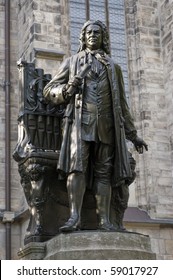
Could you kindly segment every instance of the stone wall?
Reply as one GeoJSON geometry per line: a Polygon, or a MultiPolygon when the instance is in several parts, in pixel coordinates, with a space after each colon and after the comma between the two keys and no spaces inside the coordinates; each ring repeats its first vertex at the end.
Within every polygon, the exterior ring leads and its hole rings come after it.
{"type": "Polygon", "coordinates": [[[69,28],[68,17],[66,16],[68,12],[68,6],[67,1],[59,0],[58,2],[57,0],[45,1],[38,0],[36,1],[21,1],[20,3],[18,17],[19,18],[18,23],[19,34],[18,39],[20,43],[19,48],[19,52],[18,56],[28,62],[35,62],[36,66],[45,69],[45,71],[54,75],[56,70],[58,66],[57,61],[62,61],[62,57],[69,54],[69,28]]]}
{"type": "MultiPolygon", "coordinates": [[[[18,8],[17,3],[19,1],[11,1],[10,16],[10,77],[11,81],[10,86],[10,102],[6,104],[5,97],[5,89],[4,84],[6,83],[5,78],[5,32],[4,34],[5,26],[5,1],[0,1],[0,57],[1,61],[0,66],[0,105],[0,152],[1,156],[0,165],[0,209],[1,219],[4,220],[5,202],[5,170],[7,162],[5,160],[5,145],[6,141],[5,134],[5,110],[7,106],[10,106],[10,138],[11,142],[10,149],[10,155],[11,153],[10,162],[11,167],[10,171],[11,191],[11,207],[12,215],[17,211],[24,209],[25,201],[22,190],[20,184],[20,178],[18,174],[18,168],[12,157],[12,152],[16,144],[17,136],[17,120],[19,109],[18,81],[17,59],[18,47],[18,37],[17,18],[16,16],[18,8]]],[[[1,248],[0,259],[5,259],[5,223],[0,223],[0,246],[1,248]]],[[[15,246],[19,246],[19,238],[13,237],[13,233],[15,230],[15,225],[12,229],[12,242],[14,242],[15,246]]]]}
{"type": "MultiPolygon", "coordinates": [[[[127,40],[129,66],[129,78],[131,97],[131,105],[133,114],[136,122],[136,126],[140,136],[145,139],[149,146],[149,151],[142,155],[134,154],[137,161],[137,176],[135,184],[136,186],[136,198],[138,206],[148,211],[153,218],[173,218],[172,203],[173,199],[172,178],[171,144],[170,140],[171,116],[171,103],[168,107],[167,91],[165,87],[165,81],[166,77],[164,63],[163,59],[165,50],[162,48],[163,42],[161,38],[161,22],[160,1],[140,0],[125,0],[126,10],[127,40]]],[[[169,9],[168,6],[163,5],[165,10],[165,16],[169,9]]],[[[171,99],[171,94],[169,90],[169,99],[171,99]]],[[[169,37],[166,41],[168,45],[169,37]]],[[[167,71],[171,72],[170,67],[167,71]]],[[[170,1],[161,1],[165,3],[170,1]]],[[[170,59],[167,58],[170,64],[170,59]]],[[[168,82],[166,87],[169,87],[168,82]]]]}
{"type": "Polygon", "coordinates": [[[4,108],[5,100],[4,88],[5,76],[4,68],[5,64],[4,57],[5,47],[4,28],[5,16],[4,1],[0,1],[0,50],[0,105],[0,133],[0,155],[1,153],[0,162],[0,205],[1,209],[4,209],[5,205],[5,190],[4,192],[5,184],[5,141],[4,137],[5,131],[5,112],[4,108]]]}
{"type": "MultiPolygon", "coordinates": [[[[161,37],[161,42],[163,59],[164,75],[163,74],[164,82],[165,95],[166,99],[165,102],[166,104],[167,112],[166,116],[167,120],[167,124],[168,136],[170,143],[170,147],[172,171],[172,177],[173,175],[173,2],[172,0],[166,1],[160,0],[159,3],[159,12],[162,16],[160,17],[161,37]]],[[[165,191],[164,196],[165,200],[172,192],[172,189],[168,181],[168,183],[165,187],[165,191]]],[[[172,205],[172,201],[171,196],[167,207],[170,211],[171,212],[173,208],[172,205]]],[[[172,186],[173,184],[173,180],[171,180],[172,186]]],[[[164,211],[163,207],[162,207],[161,211],[164,211]]],[[[166,182],[162,183],[165,184],[166,182]]]]}
{"type": "Polygon", "coordinates": [[[173,260],[173,231],[172,227],[162,227],[159,225],[145,225],[140,224],[136,225],[132,224],[127,224],[127,229],[129,229],[131,231],[140,233],[146,235],[150,235],[151,245],[152,253],[153,251],[156,255],[156,259],[159,260],[173,260]]]}

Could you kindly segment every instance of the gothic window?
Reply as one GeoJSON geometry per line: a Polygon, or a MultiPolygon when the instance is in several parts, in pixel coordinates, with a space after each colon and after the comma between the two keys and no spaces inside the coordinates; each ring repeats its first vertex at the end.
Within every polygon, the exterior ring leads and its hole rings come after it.
{"type": "Polygon", "coordinates": [[[125,19],[125,15],[124,0],[69,0],[70,10],[70,24],[71,28],[70,32],[71,36],[71,52],[72,54],[76,53],[79,46],[79,42],[78,40],[81,29],[84,22],[89,19],[94,20],[100,20],[106,24],[109,30],[110,37],[111,55],[115,62],[121,66],[123,73],[124,79],[127,98],[128,98],[128,80],[127,59],[126,38],[125,19]]]}

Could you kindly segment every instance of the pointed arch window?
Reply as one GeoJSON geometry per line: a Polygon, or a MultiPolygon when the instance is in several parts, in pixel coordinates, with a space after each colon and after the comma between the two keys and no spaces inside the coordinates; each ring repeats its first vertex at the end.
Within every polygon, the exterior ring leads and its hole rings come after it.
{"type": "Polygon", "coordinates": [[[126,38],[125,13],[124,0],[69,0],[70,12],[70,23],[71,31],[70,29],[71,39],[71,54],[75,54],[79,46],[79,42],[78,40],[79,36],[83,23],[87,20],[100,20],[106,24],[108,28],[110,36],[111,57],[113,58],[115,62],[121,66],[123,73],[126,93],[127,99],[129,99],[128,88],[129,88],[128,81],[127,53],[126,38]]]}

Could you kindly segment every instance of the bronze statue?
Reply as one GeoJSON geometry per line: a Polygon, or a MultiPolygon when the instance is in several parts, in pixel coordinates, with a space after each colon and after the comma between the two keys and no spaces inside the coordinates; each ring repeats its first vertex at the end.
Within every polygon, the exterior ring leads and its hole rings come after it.
{"type": "Polygon", "coordinates": [[[95,193],[97,213],[99,220],[98,228],[102,230],[108,230],[113,231],[118,229],[118,225],[113,225],[110,221],[110,211],[111,192],[114,187],[122,182],[126,185],[133,177],[126,145],[126,139],[132,141],[138,152],[143,154],[143,146],[147,151],[147,145],[142,139],[137,136],[137,132],[126,101],[122,73],[120,67],[112,61],[109,55],[109,38],[106,26],[100,21],[87,21],[83,26],[80,37],[80,47],[78,53],[65,60],[60,67],[56,76],[48,83],[44,89],[43,94],[47,102],[53,103],[54,105],[65,104],[66,108],[64,116],[63,133],[63,137],[58,164],[58,171],[63,175],[67,175],[67,186],[70,208],[70,218],[60,229],[61,232],[67,232],[75,230],[80,226],[80,217],[83,198],[86,188],[92,188],[95,193]]]}

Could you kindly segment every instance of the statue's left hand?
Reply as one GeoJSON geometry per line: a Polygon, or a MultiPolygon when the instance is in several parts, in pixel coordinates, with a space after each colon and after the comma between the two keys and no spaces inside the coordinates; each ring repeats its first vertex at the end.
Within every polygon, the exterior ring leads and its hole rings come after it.
{"type": "Polygon", "coordinates": [[[148,146],[144,140],[137,136],[136,137],[133,141],[133,143],[138,153],[140,154],[144,153],[143,152],[144,147],[147,152],[148,150],[148,146]]]}

